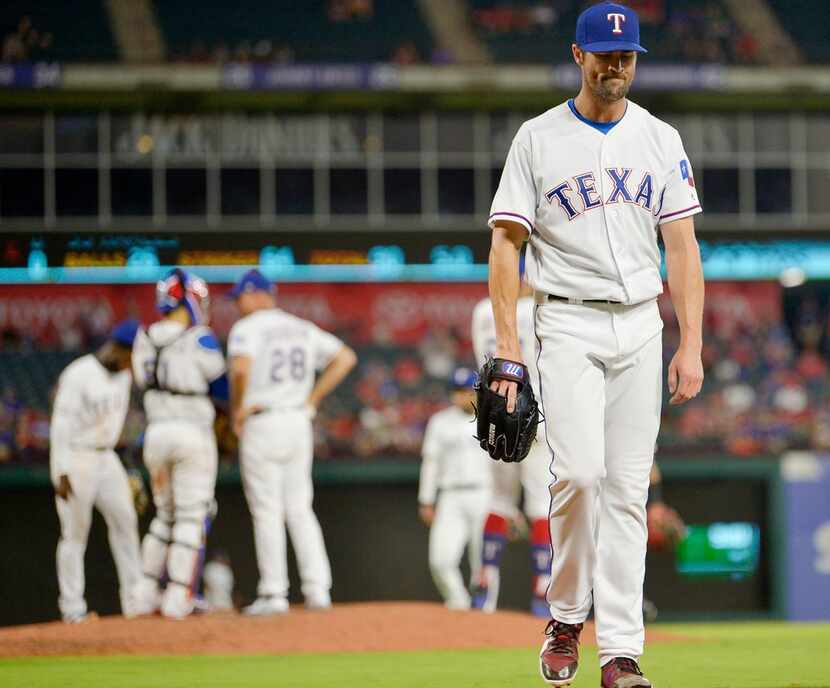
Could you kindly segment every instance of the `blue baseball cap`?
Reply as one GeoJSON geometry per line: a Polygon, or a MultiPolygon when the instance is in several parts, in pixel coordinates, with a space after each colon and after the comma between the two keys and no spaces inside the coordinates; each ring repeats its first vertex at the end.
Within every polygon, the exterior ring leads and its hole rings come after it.
{"type": "Polygon", "coordinates": [[[473,370],[465,367],[458,367],[453,373],[451,380],[451,386],[455,389],[471,389],[477,380],[478,376],[473,370]]]}
{"type": "Polygon", "coordinates": [[[110,334],[110,339],[116,343],[127,348],[132,348],[134,340],[140,327],[140,323],[135,319],[127,319],[116,324],[110,334]]]}
{"type": "Polygon", "coordinates": [[[236,299],[243,293],[249,293],[257,291],[261,291],[272,292],[272,284],[258,269],[251,269],[242,276],[228,293],[228,297],[236,299]]]}
{"type": "Polygon", "coordinates": [[[633,51],[644,53],[649,52],[639,44],[640,38],[639,19],[637,13],[629,7],[611,2],[604,2],[588,8],[581,13],[577,19],[575,42],[582,50],[589,52],[633,51]]]}

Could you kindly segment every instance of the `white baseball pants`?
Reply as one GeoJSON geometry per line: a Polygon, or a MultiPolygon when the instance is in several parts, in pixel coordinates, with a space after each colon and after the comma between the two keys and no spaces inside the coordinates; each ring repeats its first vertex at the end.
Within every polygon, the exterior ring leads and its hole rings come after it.
{"type": "Polygon", "coordinates": [[[581,623],[587,618],[593,601],[601,665],[618,656],[638,659],[643,651],[642,593],[646,550],[646,501],[661,412],[662,324],[655,300],[632,306],[608,304],[573,304],[565,302],[542,302],[537,301],[535,324],[539,345],[540,397],[546,419],[546,438],[554,455],[550,526],[553,555],[548,600],[553,618],[566,623],[581,623]]]}
{"type": "Polygon", "coordinates": [[[167,586],[160,601],[162,614],[173,617],[187,616],[192,610],[190,588],[198,554],[205,537],[205,520],[214,498],[218,462],[216,440],[212,427],[176,420],[149,424],[145,434],[143,459],[150,475],[156,513],[142,544],[143,570],[142,595],[144,604],[152,603],[159,593],[159,585],[166,571],[167,586]]]}
{"type": "Polygon", "coordinates": [[[490,490],[486,488],[440,490],[434,520],[429,533],[429,564],[433,579],[448,608],[453,609],[469,609],[471,600],[468,589],[463,580],[459,566],[466,545],[472,580],[477,580],[481,561],[482,533],[490,499],[490,490]]]}
{"type": "Polygon", "coordinates": [[[289,586],[287,559],[286,526],[294,549],[298,566],[302,592],[308,602],[328,602],[332,583],[330,566],[320,525],[312,507],[313,497],[312,469],[313,453],[313,425],[305,409],[265,412],[249,417],[245,424],[240,444],[240,465],[244,491],[252,516],[259,573],[258,596],[287,597],[289,586]]]}
{"type": "Polygon", "coordinates": [[[134,614],[135,589],[141,577],[137,518],[126,472],[114,451],[76,451],[71,457],[68,476],[73,492],[67,500],[55,498],[62,533],[57,547],[56,560],[59,589],[59,610],[64,617],[80,616],[86,613],[84,557],[94,507],[100,511],[107,525],[108,537],[119,580],[122,612],[126,615],[134,614]]]}
{"type": "Polygon", "coordinates": [[[542,424],[538,436],[525,460],[518,463],[514,462],[490,461],[493,480],[493,490],[490,511],[508,519],[514,519],[518,514],[518,507],[520,487],[523,491],[523,511],[530,521],[548,517],[550,502],[549,486],[552,480],[550,451],[543,435],[542,424]]]}

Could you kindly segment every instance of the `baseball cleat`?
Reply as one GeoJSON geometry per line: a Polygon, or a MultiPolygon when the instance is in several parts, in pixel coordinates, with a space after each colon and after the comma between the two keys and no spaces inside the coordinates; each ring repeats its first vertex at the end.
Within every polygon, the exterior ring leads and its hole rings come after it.
{"type": "Polygon", "coordinates": [[[263,596],[257,598],[252,604],[243,608],[242,613],[247,616],[269,616],[279,614],[287,613],[289,609],[288,601],[284,598],[275,596],[263,596]]]}
{"type": "Polygon", "coordinates": [[[213,612],[213,608],[203,595],[196,595],[192,597],[193,607],[193,614],[207,614],[213,612]]]}
{"type": "Polygon", "coordinates": [[[305,609],[311,611],[326,611],[331,610],[332,606],[331,597],[327,594],[320,594],[322,595],[317,595],[306,597],[305,602],[305,609]]]}
{"type": "Polygon", "coordinates": [[[557,686],[567,686],[571,684],[577,673],[579,656],[579,638],[584,624],[566,624],[553,619],[548,624],[545,630],[546,638],[542,646],[540,654],[540,670],[543,680],[550,685],[557,686]]]}
{"type": "Polygon", "coordinates": [[[168,619],[177,620],[182,620],[194,612],[194,603],[188,587],[182,585],[169,583],[162,597],[160,609],[162,616],[168,619]]]}
{"type": "Polygon", "coordinates": [[[62,621],[67,624],[82,624],[92,622],[98,620],[98,614],[94,612],[86,612],[82,613],[67,614],[62,617],[62,621]]]}
{"type": "Polygon", "coordinates": [[[602,671],[601,688],[652,688],[651,682],[644,677],[636,661],[629,658],[618,657],[613,659],[602,667],[602,671]]]}

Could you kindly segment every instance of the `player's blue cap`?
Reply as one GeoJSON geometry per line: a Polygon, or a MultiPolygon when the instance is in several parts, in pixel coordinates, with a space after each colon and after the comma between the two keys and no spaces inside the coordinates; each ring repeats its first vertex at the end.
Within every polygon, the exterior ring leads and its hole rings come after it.
{"type": "Polygon", "coordinates": [[[241,294],[261,291],[272,292],[272,284],[258,269],[251,269],[242,276],[228,293],[229,298],[238,298],[241,294]]]}
{"type": "Polygon", "coordinates": [[[116,324],[110,334],[110,339],[118,344],[127,348],[132,348],[137,332],[140,327],[140,323],[135,319],[127,319],[116,324]]]}
{"type": "Polygon", "coordinates": [[[455,389],[471,389],[477,380],[477,374],[471,369],[464,367],[458,367],[453,373],[451,380],[451,386],[455,389]]]}
{"type": "Polygon", "coordinates": [[[637,13],[629,7],[611,2],[604,2],[588,8],[581,13],[577,19],[575,42],[583,51],[592,52],[633,51],[644,53],[648,51],[639,44],[640,37],[639,19],[637,13]]]}

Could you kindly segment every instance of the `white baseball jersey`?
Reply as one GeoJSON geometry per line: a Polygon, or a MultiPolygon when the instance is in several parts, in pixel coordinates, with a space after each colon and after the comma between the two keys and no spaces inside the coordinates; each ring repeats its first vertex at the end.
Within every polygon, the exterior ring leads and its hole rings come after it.
{"type": "Polygon", "coordinates": [[[629,100],[623,118],[605,134],[579,115],[570,100],[522,124],[512,143],[488,221],[492,228],[498,220],[511,220],[524,226],[531,235],[527,261],[528,280],[535,290],[559,296],[586,299],[606,299],[633,305],[653,298],[662,292],[656,226],[701,212],[690,165],[677,130],[629,100]]]}
{"type": "Polygon", "coordinates": [[[209,327],[201,326],[186,328],[183,324],[170,320],[162,320],[151,325],[147,331],[139,330],[133,346],[132,363],[137,386],[145,390],[144,404],[149,423],[174,420],[181,420],[202,425],[212,425],[215,415],[215,409],[209,397],[209,385],[225,373],[225,360],[216,336],[209,327]],[[158,384],[158,389],[153,388],[154,377],[158,384]]]}
{"type": "Polygon", "coordinates": [[[434,504],[438,489],[468,488],[472,487],[489,488],[491,484],[491,476],[489,468],[489,458],[472,438],[475,433],[474,417],[455,406],[451,406],[433,415],[428,422],[425,432],[422,451],[423,460],[421,468],[419,487],[419,504],[434,504]]]}
{"type": "Polygon", "coordinates": [[[251,369],[243,401],[243,406],[257,405],[270,409],[303,408],[313,388],[317,371],[324,369],[344,345],[341,340],[310,322],[285,312],[277,308],[255,312],[239,320],[231,329],[228,341],[228,356],[246,356],[252,359],[251,369]]]}
{"type": "MultiPolygon", "coordinates": [[[[474,309],[472,319],[472,342],[477,363],[480,368],[488,356],[494,356],[496,349],[496,337],[495,320],[492,308],[492,302],[488,297],[478,303],[474,309]]],[[[536,341],[534,333],[534,299],[530,297],[521,297],[517,303],[517,328],[520,346],[525,365],[528,367],[531,383],[535,391],[538,392],[538,380],[536,346],[536,341]]]]}
{"type": "Polygon", "coordinates": [[[69,471],[72,453],[79,450],[113,450],[120,437],[130,402],[131,376],[128,370],[113,373],[106,369],[93,353],[74,360],[62,373],[59,378],[50,427],[50,463],[53,479],[69,471]]]}

